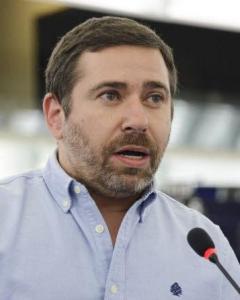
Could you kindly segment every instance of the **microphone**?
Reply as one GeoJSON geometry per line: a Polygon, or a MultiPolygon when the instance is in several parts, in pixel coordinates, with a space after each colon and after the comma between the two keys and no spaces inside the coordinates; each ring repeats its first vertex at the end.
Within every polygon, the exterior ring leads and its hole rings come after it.
{"type": "Polygon", "coordinates": [[[236,290],[240,295],[240,288],[238,285],[222,265],[219,260],[217,255],[215,246],[213,241],[206,231],[201,228],[194,228],[189,231],[187,238],[189,244],[196,253],[201,256],[215,264],[220,270],[223,274],[236,290]]]}

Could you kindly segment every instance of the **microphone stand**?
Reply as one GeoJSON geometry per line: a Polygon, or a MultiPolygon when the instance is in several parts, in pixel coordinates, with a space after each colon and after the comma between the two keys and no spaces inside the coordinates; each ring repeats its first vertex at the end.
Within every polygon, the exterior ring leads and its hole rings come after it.
{"type": "Polygon", "coordinates": [[[230,275],[223,266],[220,262],[217,255],[214,252],[209,258],[209,260],[217,266],[224,275],[226,278],[228,280],[238,293],[239,295],[240,293],[240,288],[233,278],[230,275]]]}

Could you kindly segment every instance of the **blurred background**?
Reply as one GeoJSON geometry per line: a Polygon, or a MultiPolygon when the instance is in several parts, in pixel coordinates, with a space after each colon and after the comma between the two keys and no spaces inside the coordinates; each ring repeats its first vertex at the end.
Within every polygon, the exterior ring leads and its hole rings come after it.
{"type": "Polygon", "coordinates": [[[126,0],[116,1],[92,0],[60,1],[0,0],[0,147],[0,178],[8,176],[34,168],[42,167],[55,147],[55,143],[48,133],[41,113],[41,103],[44,92],[44,71],[50,54],[56,42],[63,34],[74,26],[93,16],[114,15],[131,17],[148,25],[153,29],[173,48],[177,67],[179,72],[179,91],[175,99],[175,113],[170,145],[156,177],[159,187],[183,203],[204,213],[222,228],[240,260],[240,92],[240,20],[239,16],[240,4],[238,0],[219,1],[213,0],[192,1],[188,0],[126,0]]]}

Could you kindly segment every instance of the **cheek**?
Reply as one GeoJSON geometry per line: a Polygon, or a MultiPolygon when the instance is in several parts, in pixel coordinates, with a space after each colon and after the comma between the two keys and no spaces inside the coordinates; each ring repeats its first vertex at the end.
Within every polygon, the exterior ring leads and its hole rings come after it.
{"type": "Polygon", "coordinates": [[[168,142],[171,130],[171,122],[170,120],[166,120],[166,121],[156,124],[154,132],[154,136],[156,137],[158,145],[163,146],[168,142]]]}
{"type": "Polygon", "coordinates": [[[119,125],[118,121],[119,117],[116,112],[112,111],[109,111],[105,109],[103,110],[96,109],[95,112],[91,113],[87,116],[84,119],[83,124],[85,128],[88,128],[89,134],[95,135],[94,136],[94,138],[105,139],[106,139],[106,142],[110,139],[115,132],[119,125]]]}
{"type": "Polygon", "coordinates": [[[102,149],[108,142],[111,138],[110,133],[109,135],[110,130],[104,120],[100,120],[97,116],[94,118],[85,118],[80,120],[79,124],[85,136],[87,136],[90,146],[97,151],[101,151],[102,149]]]}

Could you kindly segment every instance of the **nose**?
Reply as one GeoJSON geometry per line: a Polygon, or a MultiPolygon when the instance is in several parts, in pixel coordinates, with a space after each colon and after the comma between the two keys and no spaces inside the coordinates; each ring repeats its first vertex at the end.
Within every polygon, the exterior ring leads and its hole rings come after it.
{"type": "Polygon", "coordinates": [[[122,131],[127,132],[132,132],[130,131],[137,132],[146,132],[148,128],[148,118],[147,114],[146,109],[139,99],[133,99],[127,103],[124,111],[123,114],[122,131]]]}

